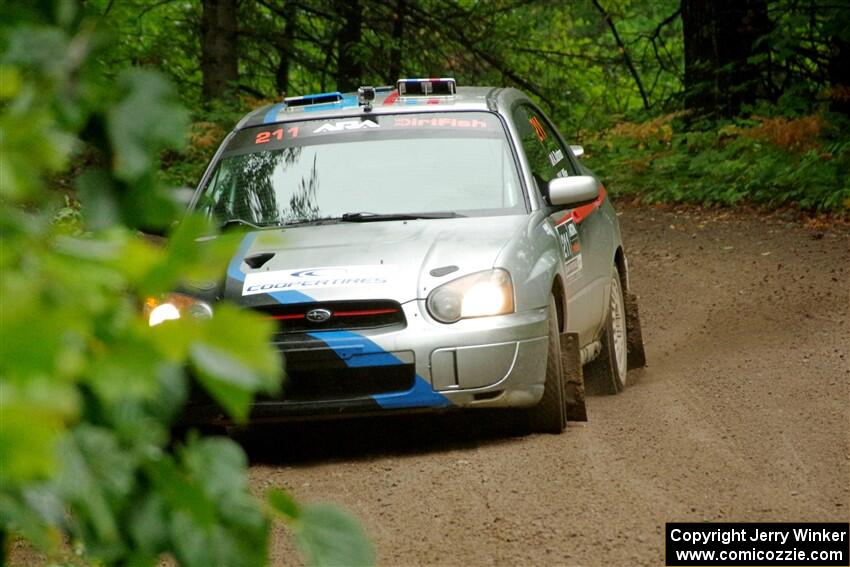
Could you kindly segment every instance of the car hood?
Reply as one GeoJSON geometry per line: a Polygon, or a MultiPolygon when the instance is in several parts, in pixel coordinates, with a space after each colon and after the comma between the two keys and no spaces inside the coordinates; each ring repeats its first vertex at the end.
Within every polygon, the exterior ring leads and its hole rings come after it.
{"type": "Polygon", "coordinates": [[[224,292],[224,297],[252,306],[320,301],[386,299],[402,303],[418,298],[425,298],[431,289],[462,275],[492,268],[501,249],[527,224],[526,215],[513,216],[479,217],[332,224],[257,231],[246,234],[229,266],[224,292]]]}

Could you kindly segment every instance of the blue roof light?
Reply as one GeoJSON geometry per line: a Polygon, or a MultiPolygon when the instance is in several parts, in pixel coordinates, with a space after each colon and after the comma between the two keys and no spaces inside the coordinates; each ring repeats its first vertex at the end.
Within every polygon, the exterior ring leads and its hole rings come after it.
{"type": "Polygon", "coordinates": [[[326,93],[322,93],[291,97],[284,98],[284,102],[288,108],[289,107],[307,106],[315,104],[324,104],[341,102],[343,99],[343,94],[339,92],[330,92],[326,93]]]}

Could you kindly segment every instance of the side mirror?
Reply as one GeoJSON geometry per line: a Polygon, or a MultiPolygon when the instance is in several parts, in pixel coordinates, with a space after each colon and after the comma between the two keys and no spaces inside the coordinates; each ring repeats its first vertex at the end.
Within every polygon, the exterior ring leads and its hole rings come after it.
{"type": "Polygon", "coordinates": [[[599,195],[599,185],[596,179],[591,176],[572,176],[570,177],[558,177],[551,180],[548,186],[550,203],[554,206],[577,206],[591,202],[597,199],[599,195]]]}
{"type": "Polygon", "coordinates": [[[579,145],[570,145],[569,147],[576,158],[578,158],[584,155],[584,151],[583,146],[579,145]]]}

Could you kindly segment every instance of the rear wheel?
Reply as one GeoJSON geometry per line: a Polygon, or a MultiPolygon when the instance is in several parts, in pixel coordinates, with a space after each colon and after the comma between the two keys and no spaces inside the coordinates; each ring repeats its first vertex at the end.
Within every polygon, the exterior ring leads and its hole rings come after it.
{"type": "Polygon", "coordinates": [[[602,336],[602,347],[600,355],[593,361],[585,367],[585,383],[588,389],[594,393],[603,394],[615,394],[625,389],[627,378],[627,356],[628,351],[625,303],[619,273],[615,266],[611,280],[611,289],[609,299],[608,312],[602,336]]]}
{"type": "Polygon", "coordinates": [[[564,375],[561,360],[561,353],[557,311],[554,297],[550,296],[548,311],[549,318],[548,329],[548,349],[545,381],[543,397],[536,406],[526,411],[528,429],[533,432],[558,434],[565,430],[567,421],[566,412],[564,375]]]}

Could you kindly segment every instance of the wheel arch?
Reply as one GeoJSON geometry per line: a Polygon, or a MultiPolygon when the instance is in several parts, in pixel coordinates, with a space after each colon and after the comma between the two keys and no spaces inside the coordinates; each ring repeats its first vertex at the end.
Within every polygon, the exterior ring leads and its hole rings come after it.
{"type": "Polygon", "coordinates": [[[629,284],[628,263],[622,246],[620,244],[615,251],[614,262],[619,274],[620,282],[624,292],[629,291],[629,284]]]}

